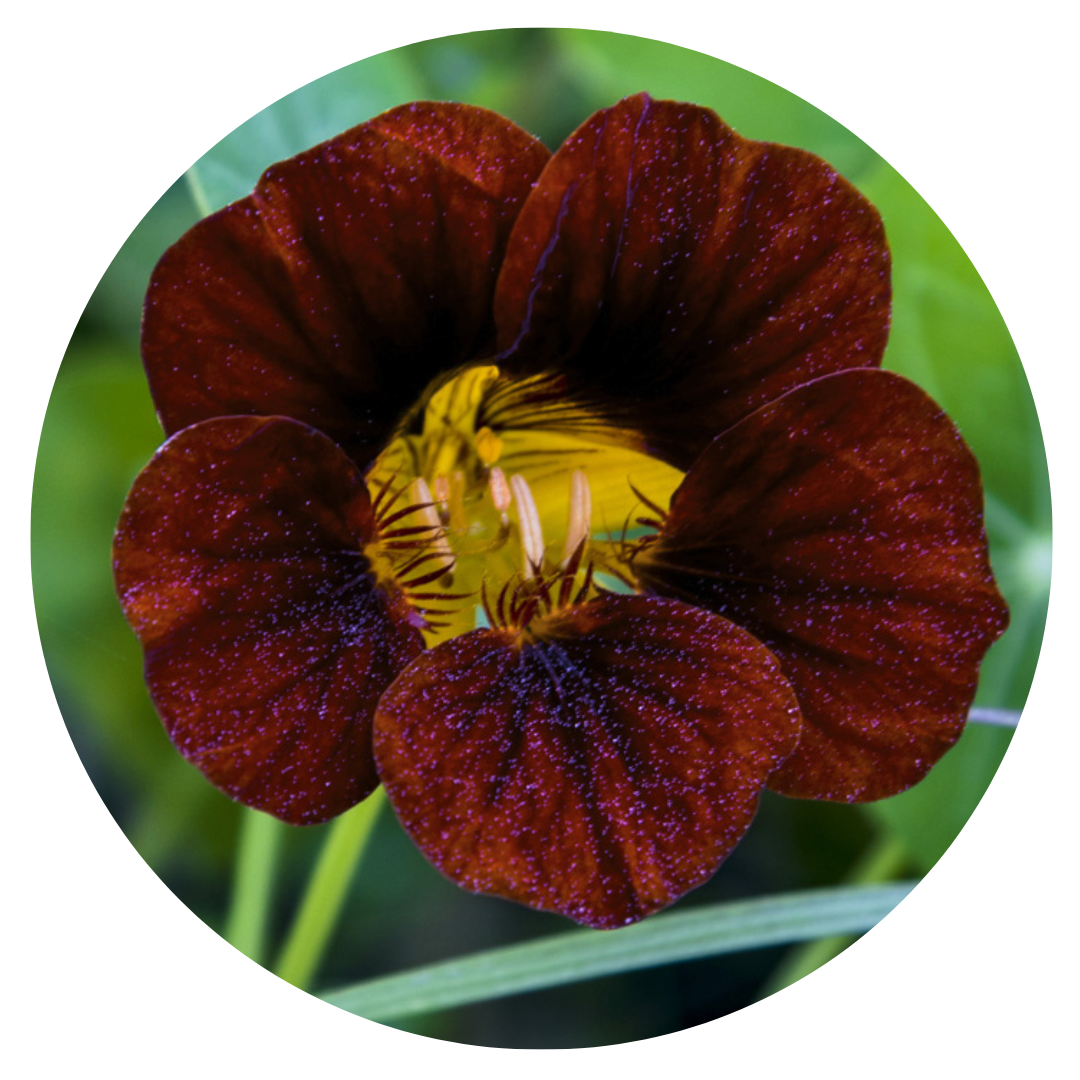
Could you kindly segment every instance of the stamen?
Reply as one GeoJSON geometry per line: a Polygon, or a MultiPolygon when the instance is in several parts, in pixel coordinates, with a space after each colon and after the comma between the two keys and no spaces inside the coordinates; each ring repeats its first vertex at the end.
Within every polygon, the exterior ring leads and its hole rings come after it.
{"type": "Polygon", "coordinates": [[[445,510],[447,504],[450,498],[450,484],[449,480],[445,474],[441,473],[434,478],[433,485],[433,493],[438,503],[441,510],[445,510]]]}
{"type": "Polygon", "coordinates": [[[582,470],[578,469],[573,472],[571,480],[570,508],[567,534],[562,563],[562,568],[566,568],[580,546],[587,542],[591,532],[591,515],[592,507],[591,492],[586,475],[582,470]]]}
{"type": "Polygon", "coordinates": [[[512,494],[502,470],[496,466],[491,469],[489,476],[489,486],[493,507],[499,512],[501,520],[505,525],[508,519],[507,513],[512,501],[512,494]]]}
{"type": "Polygon", "coordinates": [[[436,556],[435,565],[443,572],[451,571],[455,563],[455,557],[451,548],[444,528],[427,482],[420,476],[412,481],[411,499],[417,504],[416,514],[432,533],[429,550],[436,556]]]}
{"type": "Polygon", "coordinates": [[[524,564],[524,579],[528,580],[540,572],[543,564],[544,543],[539,513],[532,493],[525,478],[518,473],[509,480],[517,506],[524,564]]]}

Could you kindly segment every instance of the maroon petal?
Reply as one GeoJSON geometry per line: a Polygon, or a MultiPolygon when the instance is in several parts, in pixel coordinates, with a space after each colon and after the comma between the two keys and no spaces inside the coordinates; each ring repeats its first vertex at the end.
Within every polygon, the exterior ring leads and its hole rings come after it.
{"type": "Polygon", "coordinates": [[[879,364],[889,328],[889,254],[878,213],[854,188],[814,155],[804,151],[740,138],[709,109],[637,96],[596,114],[573,134],[548,164],[515,223],[495,298],[499,340],[508,369],[534,372],[552,367],[570,374],[578,395],[614,424],[642,431],[649,450],[685,470],[713,437],[762,404],[819,375],[879,364]]]}
{"type": "Polygon", "coordinates": [[[468,106],[422,103],[396,109],[270,169],[261,178],[253,194],[200,222],[164,255],[152,277],[144,311],[143,352],[154,399],[167,433],[208,418],[231,414],[286,415],[329,433],[363,467],[374,457],[399,417],[434,376],[490,349],[493,336],[491,297],[507,237],[520,203],[549,155],[540,143],[494,113],[468,106]]]}
{"type": "Polygon", "coordinates": [[[994,583],[988,560],[978,465],[950,421],[923,391],[895,374],[872,370],[841,373],[812,382],[751,415],[712,443],[678,489],[658,539],[633,564],[644,588],[703,605],[752,632],[775,652],[796,692],[806,726],[798,749],[770,781],[770,787],[787,795],[840,800],[869,800],[896,793],[920,779],[958,738],[975,691],[980,660],[1007,624],[1007,611],[994,583]]]}
{"type": "Polygon", "coordinates": [[[608,596],[551,618],[524,641],[510,630],[479,630],[440,645],[411,664],[384,695],[376,719],[375,748],[381,776],[402,825],[437,868],[467,889],[507,897],[600,928],[619,927],[664,907],[712,875],[749,826],[767,775],[791,752],[799,735],[798,707],[774,657],[753,638],[724,620],[684,604],[644,597],[608,596]]]}
{"type": "Polygon", "coordinates": [[[326,437],[289,419],[236,417],[213,420],[188,428],[168,441],[136,480],[118,525],[114,553],[115,581],[127,618],[143,644],[149,690],[168,733],[180,751],[231,797],[293,823],[316,823],[340,813],[369,794],[378,783],[371,750],[371,721],[381,692],[422,647],[401,594],[378,587],[361,552],[373,529],[371,502],[356,465],[326,437]]]}

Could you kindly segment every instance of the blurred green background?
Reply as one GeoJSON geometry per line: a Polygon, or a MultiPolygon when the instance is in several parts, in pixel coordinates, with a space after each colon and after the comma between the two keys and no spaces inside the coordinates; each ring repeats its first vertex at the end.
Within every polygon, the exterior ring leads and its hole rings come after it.
{"type": "MultiPolygon", "coordinates": [[[[33,504],[33,577],[42,642],[53,686],[74,743],[103,800],[142,857],[192,910],[219,931],[226,921],[242,810],[213,789],[169,745],[143,687],[140,650],[113,597],[110,562],[111,534],[130,483],[162,440],[137,354],[141,301],[151,269],[161,253],[206,211],[247,193],[263,168],[396,104],[420,98],[453,99],[493,108],[555,147],[593,111],[637,91],[710,105],[743,135],[806,147],[825,158],[868,195],[883,215],[894,257],[894,322],[885,364],[925,387],[955,419],[982,464],[994,567],[1012,611],[1012,625],[985,662],[977,704],[1014,710],[1023,707],[1040,647],[1050,582],[1050,498],[1041,434],[1025,376],[1002,319],[978,275],[946,228],[917,194],[867,145],[812,106],[767,81],[713,58],[650,40],[579,30],[523,29],[479,33],[424,42],[362,61],[298,90],[242,125],[163,195],[123,246],[90,299],[61,366],[41,436],[33,504]]],[[[857,809],[765,796],[757,822],[721,873],[680,903],[685,906],[852,881],[922,875],[941,855],[975,807],[1008,746],[1009,728],[975,724],[923,785],[893,799],[857,809]]],[[[831,956],[843,941],[675,965],[476,1005],[411,1021],[408,1029],[446,1039],[505,1047],[574,1047],[650,1037],[710,1020],[746,1005],[831,956]]],[[[384,810],[321,969],[318,986],[329,987],[570,928],[562,919],[460,891],[431,869],[384,810]]],[[[269,930],[270,956],[281,940],[328,827],[282,830],[269,930]]]]}

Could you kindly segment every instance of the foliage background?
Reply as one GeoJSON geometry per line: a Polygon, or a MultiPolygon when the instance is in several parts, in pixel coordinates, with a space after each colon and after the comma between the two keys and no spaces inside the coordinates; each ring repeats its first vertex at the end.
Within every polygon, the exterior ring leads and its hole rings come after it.
{"type": "MultiPolygon", "coordinates": [[[[110,537],[129,485],[161,440],[138,357],[139,311],[154,261],[202,212],[247,193],[262,168],[395,104],[419,98],[452,98],[500,111],[554,147],[591,112],[635,91],[708,104],[744,135],[807,147],[831,162],[874,201],[884,218],[894,257],[894,321],[885,364],[923,385],[955,419],[982,464],[994,567],[1012,610],[1012,626],[986,659],[978,703],[1002,708],[1022,708],[1038,656],[1049,590],[1050,510],[1045,455],[1030,392],[1007,330],[974,268],[931,209],[870,147],[807,103],[737,67],[657,41],[578,30],[507,30],[438,39],[370,58],[302,88],[236,130],[161,198],[120,250],[87,305],[60,370],[42,433],[33,504],[33,573],[42,642],[53,686],[73,740],[102,798],[139,853],[179,897],[213,928],[225,926],[241,810],[210,787],[169,745],[144,691],[139,648],[123,621],[110,584],[110,537]]],[[[930,868],[969,817],[1009,743],[1009,730],[975,724],[923,785],[893,799],[859,809],[765,797],[756,825],[716,878],[681,902],[686,906],[851,881],[920,875],[930,868]]],[[[678,965],[477,1005],[409,1022],[410,1029],[437,1037],[497,1046],[554,1047],[595,1045],[653,1036],[708,1020],[744,1006],[832,954],[842,942],[812,948],[774,949],[678,965]]],[[[319,985],[332,986],[567,929],[564,920],[459,891],[427,865],[388,813],[383,814],[321,971],[319,985]]],[[[270,955],[290,920],[326,830],[283,828],[272,912],[270,955]]]]}

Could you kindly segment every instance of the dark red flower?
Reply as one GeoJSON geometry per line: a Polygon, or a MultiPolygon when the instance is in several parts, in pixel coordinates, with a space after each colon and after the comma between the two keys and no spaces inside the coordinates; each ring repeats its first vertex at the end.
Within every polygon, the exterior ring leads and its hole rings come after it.
{"type": "Polygon", "coordinates": [[[116,532],[116,580],[126,614],[145,646],[149,689],[175,745],[227,794],[295,823],[327,820],[384,783],[399,819],[431,861],[456,882],[606,928],[660,909],[710,876],[746,831],[765,786],[788,795],[850,801],[892,795],[918,780],[960,735],[983,655],[1008,619],[988,566],[977,465],[948,418],[913,384],[878,369],[889,326],[889,259],[879,215],[850,185],[808,152],[741,139],[707,109],[636,96],[593,116],[553,156],[505,119],[465,105],[419,104],[397,109],[266,172],[252,195],[201,222],[161,259],[146,299],[143,357],[168,440],[135,484],[116,532]]]}

